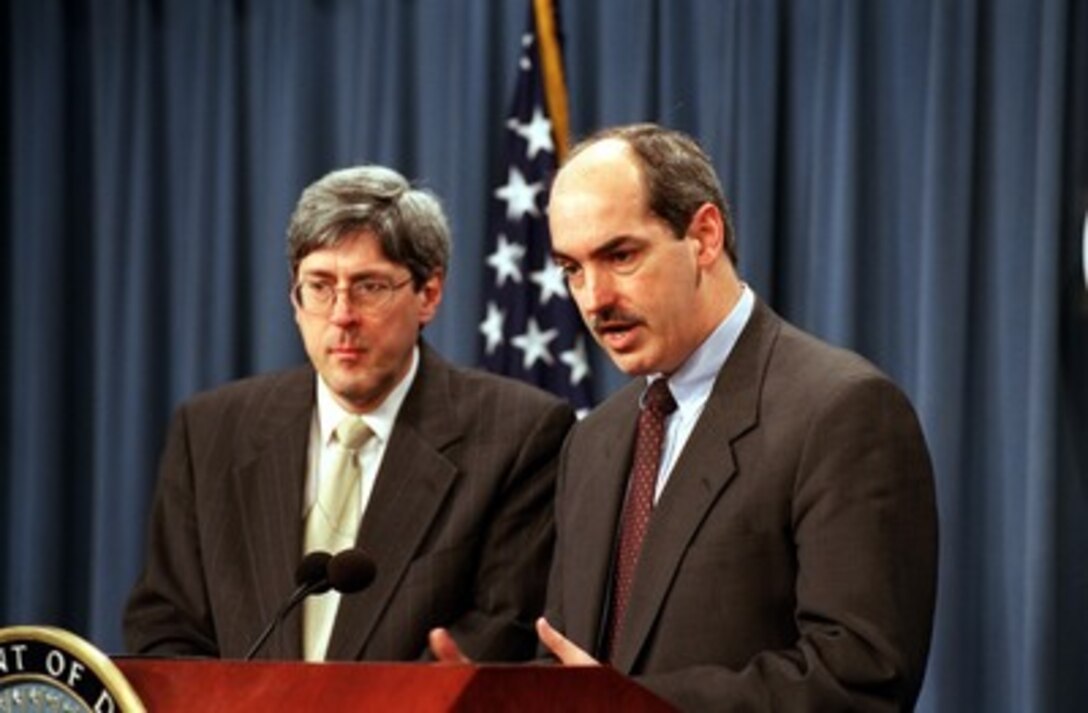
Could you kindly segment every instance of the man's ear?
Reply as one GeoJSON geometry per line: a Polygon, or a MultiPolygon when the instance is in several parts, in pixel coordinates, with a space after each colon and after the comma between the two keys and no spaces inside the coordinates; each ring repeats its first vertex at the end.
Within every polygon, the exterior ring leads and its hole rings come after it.
{"type": "Polygon", "coordinates": [[[724,240],[725,230],[723,217],[718,208],[711,203],[705,203],[697,209],[690,222],[686,236],[694,241],[696,245],[696,262],[702,267],[708,267],[721,258],[724,250],[724,240]]]}
{"type": "Polygon", "coordinates": [[[444,269],[436,268],[423,284],[416,294],[419,301],[419,321],[421,326],[425,325],[434,319],[442,299],[444,288],[444,269]]]}

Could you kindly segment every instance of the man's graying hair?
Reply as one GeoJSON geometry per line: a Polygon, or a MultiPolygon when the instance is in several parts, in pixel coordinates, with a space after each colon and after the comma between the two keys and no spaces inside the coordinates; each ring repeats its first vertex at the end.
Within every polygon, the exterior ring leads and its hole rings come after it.
{"type": "Polygon", "coordinates": [[[721,211],[725,229],[724,244],[725,252],[734,265],[738,264],[732,217],[718,178],[710,159],[694,139],[686,134],[651,123],[642,123],[602,129],[581,141],[569,152],[568,161],[589,146],[608,139],[617,139],[629,145],[638,160],[645,183],[650,210],[667,223],[678,238],[683,238],[696,211],[705,203],[711,203],[721,211]]]}
{"type": "Polygon", "coordinates": [[[373,231],[386,258],[409,269],[416,290],[437,270],[447,271],[451,248],[450,230],[439,200],[429,191],[412,187],[402,175],[391,169],[374,165],[367,165],[333,171],[307,187],[301,195],[287,230],[287,252],[292,278],[297,278],[299,263],[310,253],[316,250],[335,246],[349,234],[364,229],[373,231]]]}

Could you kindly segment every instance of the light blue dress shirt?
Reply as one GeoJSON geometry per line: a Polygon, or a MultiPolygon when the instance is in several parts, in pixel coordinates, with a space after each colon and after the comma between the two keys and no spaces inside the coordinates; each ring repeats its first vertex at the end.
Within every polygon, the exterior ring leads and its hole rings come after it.
{"type": "MultiPolygon", "coordinates": [[[[656,504],[667,483],[672,471],[706,404],[716,379],[749,319],[753,310],[755,298],[752,290],[746,284],[737,303],[720,324],[669,379],[670,390],[677,404],[677,409],[668,417],[661,463],[658,473],[654,499],[656,504]]],[[[647,379],[647,386],[664,375],[652,374],[647,379]]]]}

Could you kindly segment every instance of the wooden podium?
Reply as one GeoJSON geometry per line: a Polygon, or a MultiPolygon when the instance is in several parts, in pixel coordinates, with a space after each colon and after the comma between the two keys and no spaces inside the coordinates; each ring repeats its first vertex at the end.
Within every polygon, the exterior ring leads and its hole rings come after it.
{"type": "Polygon", "coordinates": [[[121,658],[113,660],[137,693],[149,713],[198,710],[263,711],[400,711],[424,713],[435,711],[513,711],[517,713],[598,711],[648,712],[674,710],[656,696],[607,667],[571,667],[540,665],[472,665],[260,662],[206,660],[121,658]]]}

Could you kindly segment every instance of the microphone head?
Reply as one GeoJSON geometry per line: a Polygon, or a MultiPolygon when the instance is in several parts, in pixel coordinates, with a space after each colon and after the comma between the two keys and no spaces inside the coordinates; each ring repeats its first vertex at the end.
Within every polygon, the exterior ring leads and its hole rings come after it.
{"type": "Polygon", "coordinates": [[[312,587],[311,593],[320,594],[329,590],[330,586],[328,579],[328,565],[333,556],[329,553],[324,551],[313,551],[306,554],[296,570],[295,581],[299,587],[308,586],[312,587]]]}
{"type": "Polygon", "coordinates": [[[335,590],[344,594],[348,594],[360,591],[370,585],[376,575],[376,564],[371,556],[360,549],[350,549],[339,552],[328,561],[327,570],[329,584],[335,590]]]}

